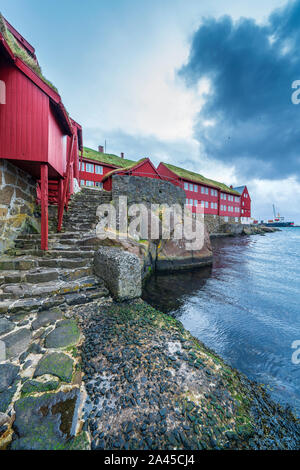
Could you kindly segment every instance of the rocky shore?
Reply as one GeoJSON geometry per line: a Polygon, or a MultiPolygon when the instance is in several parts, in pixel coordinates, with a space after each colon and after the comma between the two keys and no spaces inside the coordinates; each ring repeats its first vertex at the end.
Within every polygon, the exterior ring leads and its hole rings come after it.
{"type": "Polygon", "coordinates": [[[210,236],[211,239],[217,238],[237,236],[263,235],[267,233],[272,233],[280,231],[280,229],[273,227],[269,227],[262,225],[255,225],[251,224],[247,225],[237,224],[231,224],[227,223],[222,225],[220,231],[216,233],[211,233],[210,236]]]}
{"type": "Polygon", "coordinates": [[[141,300],[119,304],[108,301],[103,305],[93,303],[76,309],[80,327],[85,337],[81,350],[83,377],[88,395],[84,410],[85,429],[90,431],[92,449],[277,449],[298,449],[300,444],[300,424],[290,411],[273,402],[262,387],[252,382],[227,365],[213,352],[208,349],[183,328],[182,324],[173,318],[157,311],[141,300]]]}

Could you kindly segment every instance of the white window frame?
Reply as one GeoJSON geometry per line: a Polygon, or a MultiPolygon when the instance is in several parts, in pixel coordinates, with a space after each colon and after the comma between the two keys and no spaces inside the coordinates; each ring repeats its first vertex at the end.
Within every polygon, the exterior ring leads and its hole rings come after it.
{"type": "Polygon", "coordinates": [[[94,164],[90,163],[86,163],[86,170],[84,170],[88,173],[89,173],[93,174],[94,172],[94,164]]]}
{"type": "Polygon", "coordinates": [[[99,165],[95,165],[95,174],[99,174],[102,175],[103,173],[103,166],[99,165]]]}

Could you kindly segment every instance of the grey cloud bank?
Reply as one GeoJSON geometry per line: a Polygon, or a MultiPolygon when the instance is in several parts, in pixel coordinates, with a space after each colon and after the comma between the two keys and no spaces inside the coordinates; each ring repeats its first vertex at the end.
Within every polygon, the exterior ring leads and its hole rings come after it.
{"type": "Polygon", "coordinates": [[[212,85],[195,124],[195,136],[201,143],[207,156],[235,166],[239,178],[259,178],[274,179],[299,175],[300,163],[299,143],[300,137],[300,106],[292,105],[291,96],[294,91],[291,87],[294,80],[300,79],[300,58],[299,54],[300,36],[300,1],[296,0],[269,15],[268,23],[264,25],[257,24],[255,20],[243,18],[235,22],[228,16],[224,16],[219,19],[205,18],[193,36],[188,62],[178,71],[189,87],[196,86],[200,79],[208,79],[212,85]],[[214,120],[214,125],[204,125],[207,120],[214,120]]]}

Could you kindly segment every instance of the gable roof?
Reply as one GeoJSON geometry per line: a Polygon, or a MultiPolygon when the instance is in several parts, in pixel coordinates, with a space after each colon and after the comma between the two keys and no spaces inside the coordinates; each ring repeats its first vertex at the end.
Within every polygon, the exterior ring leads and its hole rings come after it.
{"type": "Polygon", "coordinates": [[[59,93],[57,89],[43,74],[40,66],[36,58],[34,49],[7,21],[0,12],[0,32],[11,51],[14,56],[22,60],[33,72],[51,88],[57,93],[59,93]]]}
{"type": "Polygon", "coordinates": [[[92,149],[85,147],[83,147],[83,157],[100,162],[105,164],[106,163],[113,166],[117,168],[122,167],[124,168],[130,165],[138,163],[136,162],[131,160],[125,159],[113,154],[108,154],[96,151],[92,149]]]}
{"type": "MultiPolygon", "coordinates": [[[[108,179],[111,176],[120,172],[124,172],[132,170],[138,167],[143,163],[149,160],[148,158],[143,158],[136,162],[133,162],[126,167],[120,168],[115,169],[109,172],[103,177],[102,181],[104,181],[108,179]]],[[[156,170],[155,167],[154,169],[156,170]]]]}
{"type": "Polygon", "coordinates": [[[214,180],[209,179],[200,174],[181,168],[171,164],[161,163],[176,175],[183,179],[189,180],[195,182],[204,184],[208,186],[216,188],[228,193],[235,194],[240,194],[234,189],[229,187],[223,183],[218,182],[214,180]]]}
{"type": "Polygon", "coordinates": [[[244,190],[246,187],[246,185],[242,185],[244,186],[235,187],[234,190],[238,192],[240,194],[242,194],[244,190]]]}
{"type": "Polygon", "coordinates": [[[72,126],[67,112],[63,104],[60,96],[57,90],[52,83],[47,80],[43,75],[35,55],[34,49],[6,20],[0,12],[0,45],[6,54],[18,69],[22,72],[51,99],[56,108],[57,113],[68,135],[72,135],[72,126]]]}

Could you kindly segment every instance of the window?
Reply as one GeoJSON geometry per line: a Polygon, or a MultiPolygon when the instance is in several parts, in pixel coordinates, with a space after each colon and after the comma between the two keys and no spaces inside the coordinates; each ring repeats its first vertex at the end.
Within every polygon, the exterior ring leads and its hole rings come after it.
{"type": "Polygon", "coordinates": [[[225,216],[224,219],[225,222],[228,222],[228,216],[225,216]]]}
{"type": "Polygon", "coordinates": [[[103,183],[101,182],[95,182],[95,186],[99,188],[103,189],[103,183]]]}
{"type": "Polygon", "coordinates": [[[238,217],[235,217],[235,222],[238,222],[238,217]]]}
{"type": "Polygon", "coordinates": [[[201,201],[201,206],[204,207],[205,207],[205,202],[203,201],[201,201]]]}
{"type": "Polygon", "coordinates": [[[97,174],[101,174],[102,176],[103,172],[103,167],[99,165],[95,165],[95,173],[97,174]]]}
{"type": "Polygon", "coordinates": [[[85,171],[85,164],[83,161],[81,164],[81,171],[85,171]]]}
{"type": "Polygon", "coordinates": [[[244,200],[242,203],[243,207],[244,205],[244,200]]]}
{"type": "Polygon", "coordinates": [[[190,205],[193,205],[193,199],[190,199],[189,202],[190,205]]]}
{"type": "Polygon", "coordinates": [[[217,203],[213,203],[215,204],[215,209],[218,209],[218,204],[217,203]]]}
{"type": "Polygon", "coordinates": [[[87,179],[86,184],[86,186],[94,186],[94,181],[88,181],[87,179]]]}
{"type": "Polygon", "coordinates": [[[224,205],[224,211],[228,210],[227,209],[226,205],[224,205]]]}
{"type": "Polygon", "coordinates": [[[211,202],[211,209],[214,209],[214,204],[215,203],[211,202]]]}
{"type": "Polygon", "coordinates": [[[1,104],[5,105],[6,103],[6,85],[4,81],[2,80],[0,80],[0,104],[1,104]]]}
{"type": "Polygon", "coordinates": [[[194,192],[198,192],[198,186],[196,185],[194,185],[194,192]]]}
{"type": "Polygon", "coordinates": [[[209,206],[209,205],[208,201],[205,201],[205,208],[208,208],[209,206]]]}
{"type": "Polygon", "coordinates": [[[237,202],[237,204],[240,200],[240,198],[236,196],[235,198],[235,202],[237,202]]]}
{"type": "Polygon", "coordinates": [[[80,183],[81,186],[84,186],[85,185],[85,181],[83,180],[81,180],[80,183]]]}
{"type": "Polygon", "coordinates": [[[205,190],[205,194],[209,195],[207,194],[209,194],[209,190],[206,186],[205,190]]]}
{"type": "Polygon", "coordinates": [[[202,185],[201,187],[201,193],[204,194],[205,193],[205,189],[202,185]]]}
{"type": "Polygon", "coordinates": [[[223,197],[224,200],[226,200],[226,194],[224,194],[223,197]]]}
{"type": "Polygon", "coordinates": [[[211,195],[214,196],[214,191],[215,190],[211,189],[211,195]]]}
{"type": "Polygon", "coordinates": [[[194,200],[194,206],[198,206],[198,201],[196,200],[194,200]]]}
{"type": "Polygon", "coordinates": [[[94,164],[88,163],[86,163],[86,172],[93,173],[94,173],[94,164]]]}
{"type": "Polygon", "coordinates": [[[184,189],[187,190],[189,189],[189,186],[187,182],[184,182],[184,189]]]}
{"type": "Polygon", "coordinates": [[[193,184],[190,183],[189,186],[189,190],[192,191],[193,191],[193,186],[194,188],[193,184]]]}

